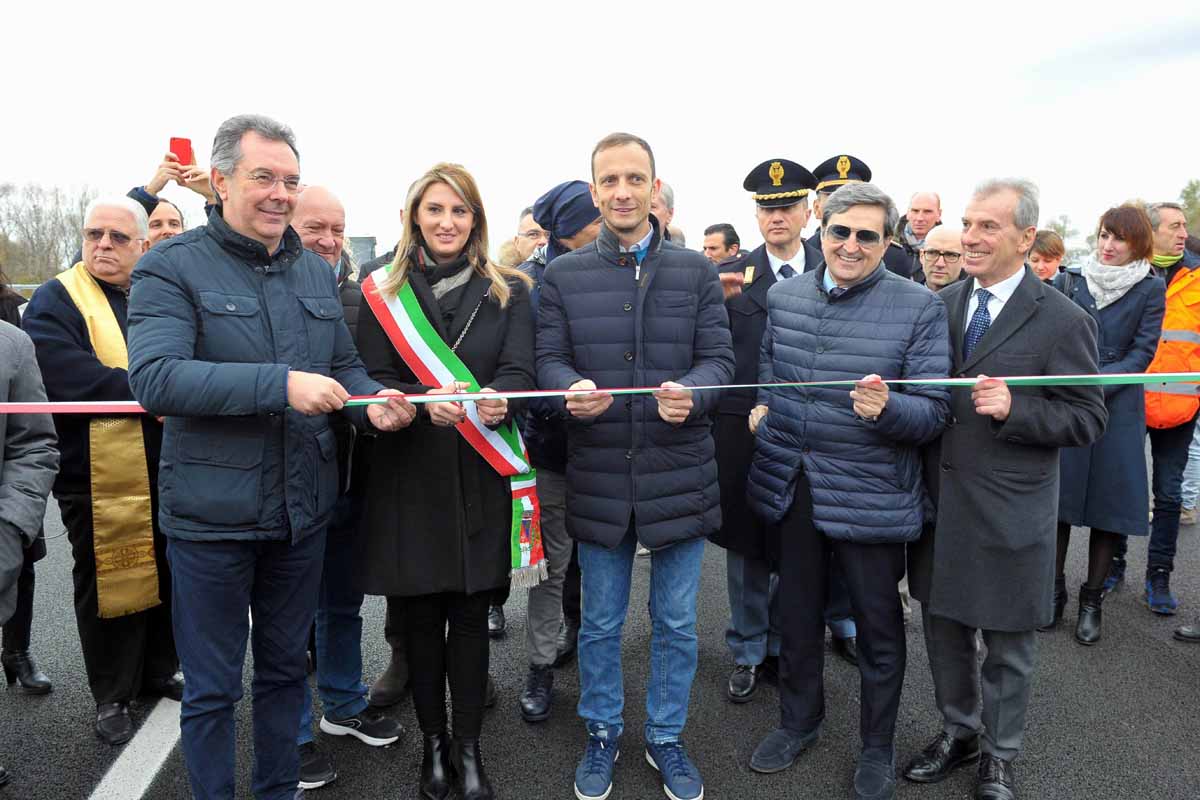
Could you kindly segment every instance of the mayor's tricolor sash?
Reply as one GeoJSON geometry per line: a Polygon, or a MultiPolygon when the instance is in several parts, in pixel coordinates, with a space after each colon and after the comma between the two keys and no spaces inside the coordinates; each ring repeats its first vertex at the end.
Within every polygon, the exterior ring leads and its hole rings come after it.
{"type": "MultiPolygon", "coordinates": [[[[509,477],[512,500],[511,531],[511,584],[518,588],[531,588],[548,577],[548,566],[544,555],[540,526],[540,506],[537,499],[535,471],[531,467],[516,421],[510,421],[493,430],[481,422],[474,402],[464,403],[467,419],[455,426],[462,436],[500,475],[509,477]]],[[[470,392],[479,392],[480,386],[464,363],[443,339],[424,313],[409,281],[405,282],[394,297],[387,298],[379,292],[375,280],[376,271],[362,283],[364,299],[398,353],[420,382],[429,386],[441,387],[456,381],[468,384],[470,392]]],[[[455,400],[451,394],[444,400],[455,400]]]]}

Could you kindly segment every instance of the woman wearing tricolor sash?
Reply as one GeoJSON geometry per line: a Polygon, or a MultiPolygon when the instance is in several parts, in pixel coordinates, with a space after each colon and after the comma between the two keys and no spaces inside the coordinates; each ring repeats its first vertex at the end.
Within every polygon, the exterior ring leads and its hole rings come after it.
{"type": "MultiPolygon", "coordinates": [[[[488,667],[487,615],[490,591],[511,581],[518,587],[535,585],[544,574],[534,481],[516,423],[521,401],[448,401],[423,404],[417,420],[404,431],[379,436],[370,471],[359,561],[364,591],[399,600],[404,610],[406,646],[415,711],[425,740],[420,780],[421,797],[442,800],[455,786],[465,800],[481,800],[495,796],[480,759],[479,744],[488,667]],[[445,701],[447,677],[452,699],[452,724],[448,728],[445,701]]],[[[361,316],[358,332],[359,352],[373,379],[407,393],[449,394],[458,391],[513,391],[534,389],[533,328],[528,296],[529,279],[517,270],[489,262],[486,218],[474,179],[461,166],[439,163],[410,188],[403,216],[405,229],[392,266],[372,274],[363,284],[365,303],[372,313],[361,316]]]]}

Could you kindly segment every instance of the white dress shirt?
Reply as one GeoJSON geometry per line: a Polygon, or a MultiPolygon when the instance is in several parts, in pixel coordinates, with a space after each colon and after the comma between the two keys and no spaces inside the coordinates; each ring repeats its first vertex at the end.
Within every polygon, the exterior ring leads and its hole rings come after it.
{"type": "MultiPolygon", "coordinates": [[[[991,295],[988,301],[987,309],[993,325],[1004,306],[1011,297],[1025,275],[1025,269],[1023,267],[1013,275],[987,288],[991,295]]],[[[963,324],[963,333],[967,330],[978,306],[976,291],[980,288],[972,278],[971,294],[963,324]]]]}
{"type": "Polygon", "coordinates": [[[797,275],[804,272],[806,263],[803,242],[801,242],[799,249],[794,257],[788,260],[781,259],[767,249],[767,254],[769,265],[773,272],[777,281],[784,280],[779,273],[782,266],[786,265],[790,265],[797,275]]]}

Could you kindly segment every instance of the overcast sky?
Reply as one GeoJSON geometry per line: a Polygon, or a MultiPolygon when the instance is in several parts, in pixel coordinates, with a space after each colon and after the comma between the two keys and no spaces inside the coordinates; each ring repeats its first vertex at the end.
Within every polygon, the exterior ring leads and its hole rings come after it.
{"type": "MultiPolygon", "coordinates": [[[[1129,198],[1175,199],[1187,180],[1200,177],[1200,6],[1193,2],[1055,4],[1049,2],[893,3],[887,12],[851,2],[597,3],[403,3],[381,12],[377,3],[156,3],[19,3],[5,9],[5,43],[0,53],[0,181],[79,185],[117,194],[149,180],[171,136],[190,136],[204,166],[219,122],[235,113],[262,112],[289,123],[297,133],[304,181],[329,186],[347,205],[349,235],[375,235],[383,250],[397,239],[404,188],[424,170],[441,159],[465,164],[481,185],[495,248],[515,231],[517,213],[556,182],[588,177],[590,148],[603,134],[622,129],[644,136],[655,150],[659,174],[676,188],[676,219],[695,248],[707,224],[732,221],[748,244],[761,241],[742,179],[762,159],[785,157],[810,167],[841,151],[863,158],[903,211],[914,190],[939,190],[947,218],[957,220],[974,182],[992,175],[1022,174],[1041,185],[1043,223],[1064,212],[1085,235],[1105,208],[1129,198]]],[[[173,184],[164,192],[198,222],[202,202],[173,184]]]]}

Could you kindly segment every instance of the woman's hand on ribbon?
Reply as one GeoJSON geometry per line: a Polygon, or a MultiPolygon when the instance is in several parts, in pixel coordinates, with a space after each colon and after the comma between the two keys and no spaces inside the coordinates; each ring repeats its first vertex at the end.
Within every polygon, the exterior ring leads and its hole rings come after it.
{"type": "MultiPolygon", "coordinates": [[[[494,426],[500,424],[507,415],[507,399],[498,399],[496,400],[476,400],[476,408],[480,419],[486,426],[494,426]]],[[[493,393],[496,391],[489,387],[484,387],[478,390],[482,393],[493,393]]]]}
{"type": "Polygon", "coordinates": [[[856,382],[855,387],[849,394],[853,402],[854,413],[861,418],[871,421],[875,421],[883,411],[887,403],[889,394],[888,387],[877,374],[871,374],[856,382]]]}
{"type": "Polygon", "coordinates": [[[661,418],[671,424],[680,424],[686,421],[693,407],[692,390],[676,382],[668,381],[661,384],[659,390],[652,395],[658,400],[658,411],[661,418]]]}
{"type": "Polygon", "coordinates": [[[566,408],[569,413],[578,418],[589,419],[599,416],[611,406],[613,399],[612,394],[592,391],[597,388],[594,381],[584,379],[569,386],[567,391],[577,391],[590,392],[585,394],[570,395],[566,396],[566,408]]]}
{"type": "Polygon", "coordinates": [[[768,414],[768,406],[760,404],[754,407],[750,413],[748,421],[750,432],[755,435],[762,420],[768,414]]]}
{"type": "MultiPolygon", "coordinates": [[[[417,408],[401,396],[389,400],[386,404],[373,404],[367,406],[367,416],[372,425],[381,431],[390,432],[399,430],[408,426],[415,419],[417,408]]],[[[398,390],[385,388],[379,391],[377,395],[382,396],[403,395],[398,390]]]]}
{"type": "Polygon", "coordinates": [[[1008,419],[1011,409],[1011,393],[1008,386],[1002,379],[979,375],[978,380],[972,390],[972,396],[976,412],[981,415],[990,416],[997,421],[1002,422],[1008,419]]]}
{"type": "MultiPolygon", "coordinates": [[[[433,424],[439,426],[454,426],[466,420],[466,412],[461,402],[450,402],[433,402],[425,404],[433,424]]],[[[430,395],[449,394],[466,391],[469,387],[468,383],[460,381],[453,381],[445,386],[425,392],[430,395]]]]}

